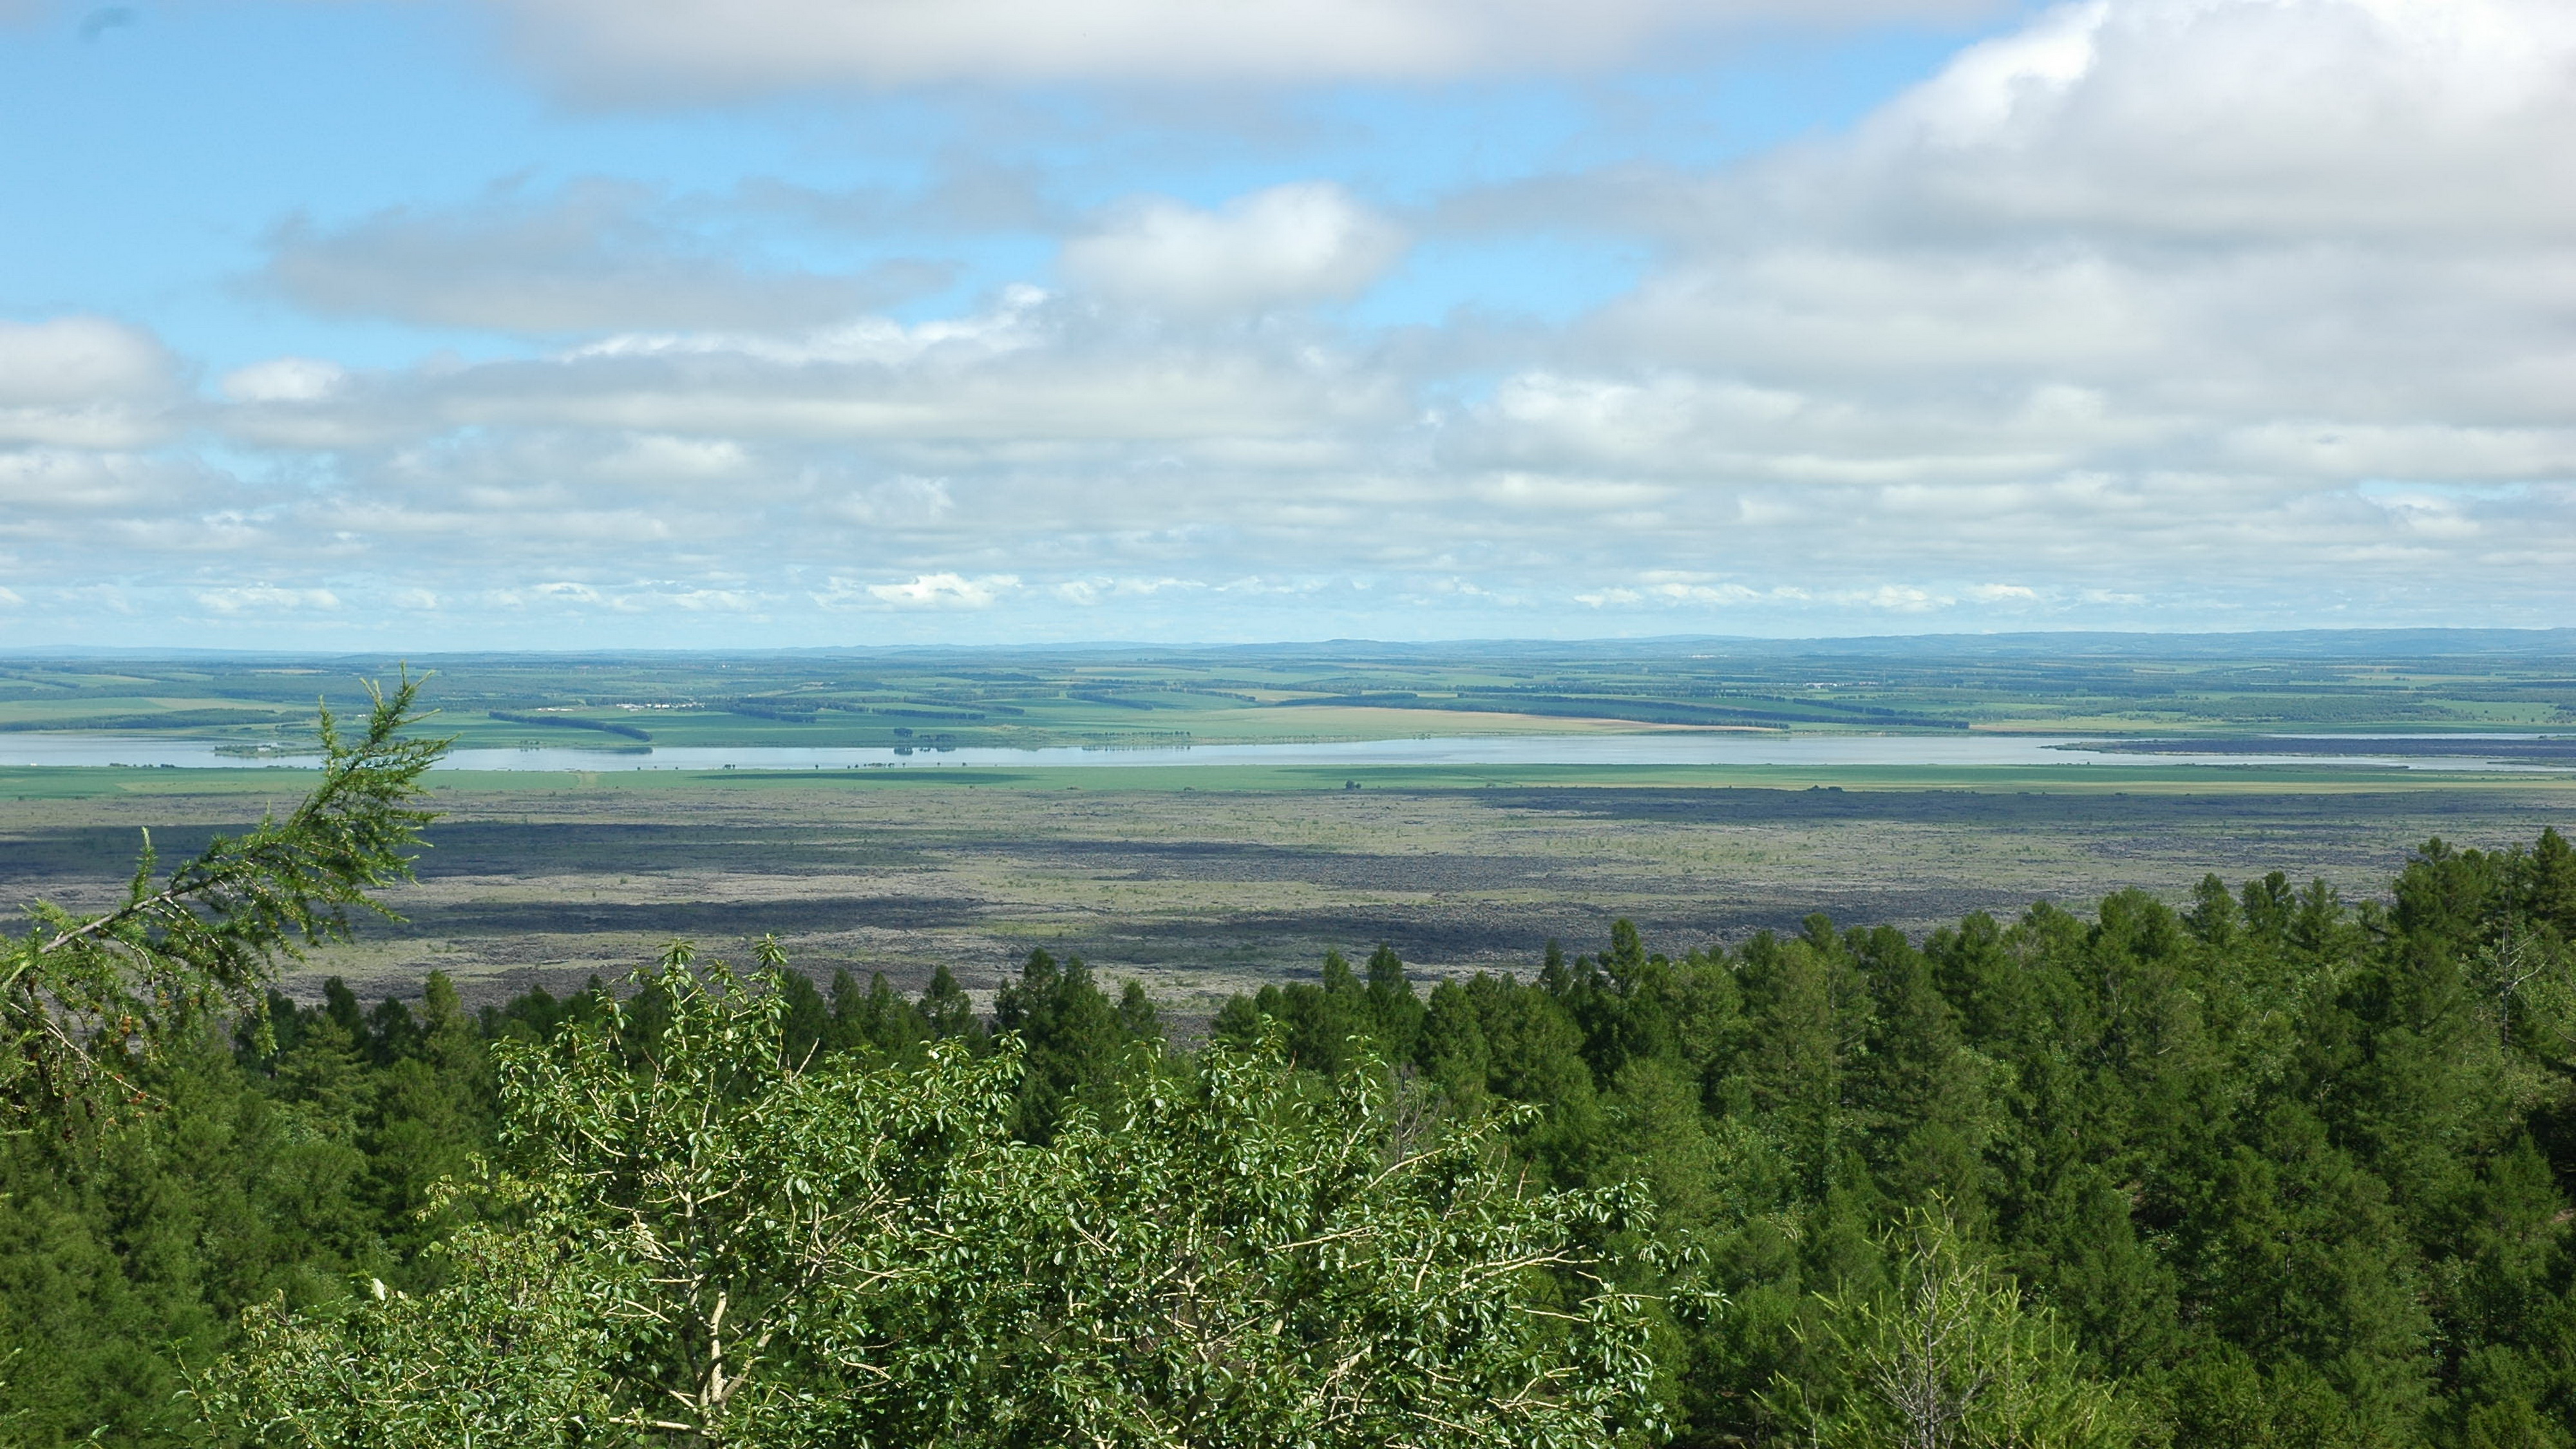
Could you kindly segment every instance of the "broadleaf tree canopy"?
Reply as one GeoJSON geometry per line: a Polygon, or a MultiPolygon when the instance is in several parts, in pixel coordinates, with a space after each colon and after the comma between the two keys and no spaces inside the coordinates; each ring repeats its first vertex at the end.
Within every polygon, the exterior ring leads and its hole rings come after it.
{"type": "Polygon", "coordinates": [[[320,1316],[254,1315],[248,1348],[200,1386],[211,1419],[258,1446],[673,1443],[746,1445],[1598,1446],[1655,1426],[1646,1305],[1606,1284],[1590,1247],[1645,1212],[1632,1191],[1533,1191],[1506,1163],[1488,1126],[1416,1111],[1384,1072],[1321,1086],[1287,1067],[1275,1045],[1167,1058],[1144,1046],[1104,1110],[1076,1109],[1039,1145],[1010,1132],[1022,1064],[1014,1041],[980,1058],[959,1041],[933,1043],[925,1067],[801,1063],[786,1054],[777,968],[746,976],[675,953],[643,981],[662,1007],[651,1030],[619,1004],[542,1046],[504,1045],[505,1133],[499,1163],[480,1183],[487,1219],[453,1240],[446,1285],[420,1297],[369,1293],[320,1316]]]}

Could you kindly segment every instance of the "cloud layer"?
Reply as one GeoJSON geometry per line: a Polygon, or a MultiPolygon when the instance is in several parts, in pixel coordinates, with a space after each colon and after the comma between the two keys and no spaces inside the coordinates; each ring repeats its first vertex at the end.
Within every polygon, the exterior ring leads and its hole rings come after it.
{"type": "Polygon", "coordinates": [[[1376,281],[1401,255],[1405,241],[1398,227],[1362,206],[1340,187],[1323,182],[1270,187],[1210,212],[1159,198],[1124,205],[1099,228],[1073,239],[1064,250],[1063,267],[1077,283],[1110,301],[1152,312],[1204,317],[1259,311],[1282,305],[1354,298],[1376,281]]]}
{"type": "Polygon", "coordinates": [[[1185,84],[1451,80],[1484,75],[1591,71],[1635,59],[1650,48],[1787,21],[1807,26],[1899,21],[1953,21],[1997,8],[1978,0],[1438,0],[1054,0],[496,0],[517,25],[529,60],[579,89],[619,93],[734,92],[818,85],[892,86],[944,82],[1138,81],[1185,84]]]}
{"type": "Polygon", "coordinates": [[[0,442],[101,449],[132,447],[157,439],[164,430],[166,413],[177,400],[178,364],[157,340],[138,329],[108,319],[74,315],[21,324],[0,319],[0,442]]]}
{"type": "MultiPolygon", "coordinates": [[[[2576,523],[2576,12],[2539,0],[2100,0],[2053,9],[1964,52],[1851,128],[1714,169],[1645,162],[1555,172],[1400,203],[1344,177],[1272,177],[1203,203],[1147,194],[1060,225],[1052,262],[980,300],[887,313],[933,278],[748,255],[668,190],[605,180],[278,229],[259,285],[306,308],[510,335],[507,347],[388,368],[298,353],[230,370],[201,388],[190,365],[134,323],[78,314],[0,324],[0,580],[17,598],[0,638],[125,607],[318,638],[381,618],[462,641],[847,642],[853,639],[1828,631],[1971,627],[2563,622],[2576,523]],[[1648,257],[1632,286],[1559,326],[1511,319],[1507,294],[1433,322],[1371,323],[1362,304],[1439,246],[1534,233],[1594,235],[1648,257]]],[[[778,0],[699,57],[717,81],[907,80],[953,73],[949,10],[884,3],[812,11],[778,0]]],[[[1003,76],[1223,70],[1191,22],[1143,4],[1059,10],[990,66],[1003,76]]],[[[1373,6],[1366,24],[1422,34],[1349,40],[1390,75],[1539,62],[1572,10],[1373,6]]],[[[623,66],[676,65],[713,10],[526,2],[623,66]]],[[[1266,35],[1279,74],[1340,74],[1317,10],[1255,7],[1228,46],[1266,35]]],[[[1638,5],[1605,13],[1597,46],[1757,16],[1751,7],[1638,5]]],[[[747,186],[728,205],[782,204],[747,186]]]]}
{"type": "Polygon", "coordinates": [[[551,336],[635,327],[685,329],[798,329],[850,317],[936,287],[944,281],[943,269],[926,262],[888,262],[843,275],[751,265],[657,216],[658,197],[647,187],[594,179],[541,198],[503,187],[477,205],[444,211],[388,210],[332,231],[292,218],[275,236],[264,281],[279,294],[314,311],[391,318],[436,327],[551,336]]]}

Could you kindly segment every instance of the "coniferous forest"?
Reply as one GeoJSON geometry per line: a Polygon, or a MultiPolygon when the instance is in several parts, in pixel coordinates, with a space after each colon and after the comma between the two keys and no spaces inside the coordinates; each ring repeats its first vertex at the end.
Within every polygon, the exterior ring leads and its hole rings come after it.
{"type": "Polygon", "coordinates": [[[2210,880],[2179,905],[2131,892],[1908,936],[1835,921],[1719,945],[1612,938],[1421,992],[1391,950],[1229,1002],[1203,1032],[1176,1033],[1146,994],[1039,951],[983,1014],[944,970],[917,998],[843,973],[820,988],[768,948],[738,970],[677,948],[629,980],[469,1009],[439,976],[413,1001],[292,1003],[264,984],[283,951],[334,936],[401,867],[426,748],[401,741],[407,690],[334,751],[314,803],[161,876],[148,859],[124,908],[94,919],[43,909],[8,958],[9,1130],[0,1156],[0,1434],[27,1444],[1518,1444],[2559,1446],[2576,1438],[2576,851],[2555,830],[2503,851],[2424,843],[2374,901],[2282,879],[2210,880]]]}

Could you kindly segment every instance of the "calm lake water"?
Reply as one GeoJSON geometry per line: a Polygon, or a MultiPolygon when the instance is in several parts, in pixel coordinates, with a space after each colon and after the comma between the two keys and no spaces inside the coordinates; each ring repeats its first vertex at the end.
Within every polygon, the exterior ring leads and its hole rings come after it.
{"type": "MultiPolygon", "coordinates": [[[[2088,751],[2085,740],[2066,737],[1987,735],[1784,735],[1698,734],[1420,738],[1331,743],[1210,745],[1139,748],[951,749],[740,747],[462,749],[446,757],[442,769],[564,771],[1013,767],[1484,765],[1988,766],[2324,765],[2441,771],[2567,771],[2568,764],[2493,762],[2477,757],[2474,737],[2381,736],[2386,739],[2444,739],[2460,746],[2457,756],[2348,754],[2356,737],[2340,737],[2336,753],[2304,752],[2298,737],[2280,737],[2278,754],[2117,754],[2088,751]]],[[[313,767],[312,756],[279,756],[270,760],[218,753],[212,741],[92,734],[0,733],[0,766],[164,766],[182,768],[313,767]]]]}

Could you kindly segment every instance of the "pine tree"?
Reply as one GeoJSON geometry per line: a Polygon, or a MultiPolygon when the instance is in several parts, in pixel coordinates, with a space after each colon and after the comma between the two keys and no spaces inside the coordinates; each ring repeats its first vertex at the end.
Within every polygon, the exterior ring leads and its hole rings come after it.
{"type": "Polygon", "coordinates": [[[918,1002],[918,1011],[928,1027],[932,1040],[959,1040],[979,1049],[984,1042],[984,1028],[967,995],[944,962],[935,969],[918,1002]]]}
{"type": "Polygon", "coordinates": [[[284,819],[268,818],[242,837],[222,836],[164,878],[148,836],[122,905],[86,918],[41,901],[29,907],[35,926],[0,956],[0,1097],[18,1114],[94,1109],[144,1095],[133,1062],[213,1017],[257,1004],[277,966],[310,944],[347,938],[351,911],[385,912],[370,893],[410,877],[410,855],[431,815],[412,804],[423,791],[419,778],[444,751],[446,741],[407,738],[418,682],[406,677],[390,696],[375,691],[365,731],[354,740],[342,735],[327,708],[319,716],[322,769],[313,791],[284,819]]]}
{"type": "Polygon", "coordinates": [[[1390,945],[1380,944],[1367,962],[1365,991],[1368,1032],[1376,1052],[1385,1061],[1405,1061],[1414,1055],[1424,1016],[1424,1006],[1414,992],[1401,959],[1390,945]]]}

